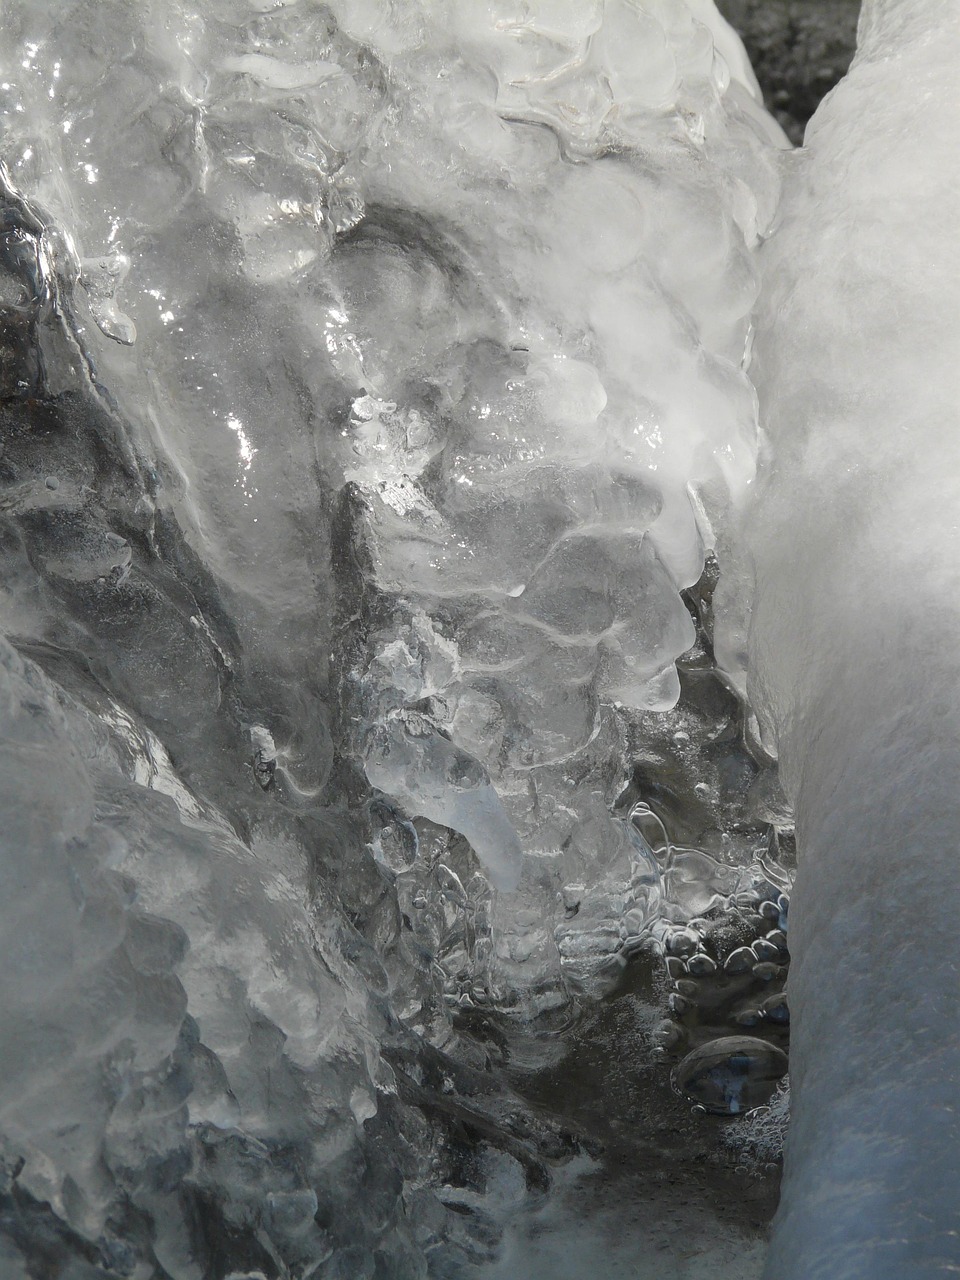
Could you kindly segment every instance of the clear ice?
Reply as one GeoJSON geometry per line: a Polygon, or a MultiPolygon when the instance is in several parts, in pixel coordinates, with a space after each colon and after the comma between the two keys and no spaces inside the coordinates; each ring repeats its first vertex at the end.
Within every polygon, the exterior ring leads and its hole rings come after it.
{"type": "MultiPolygon", "coordinates": [[[[885,280],[911,278],[916,240],[902,233],[892,267],[889,221],[847,208],[830,164],[859,164],[864,200],[882,203],[894,184],[877,159],[900,118],[882,54],[903,43],[903,85],[931,82],[915,126],[932,137],[953,24],[935,58],[918,49],[934,3],[867,5],[859,69],[813,127],[809,171],[786,155],[739,41],[708,0],[142,0],[9,0],[0,17],[0,670],[3,969],[0,979],[0,1270],[15,1279],[399,1280],[541,1274],[577,1280],[600,1248],[641,1275],[757,1277],[761,1240],[711,1208],[680,1203],[642,1154],[604,1164],[595,1135],[622,1145],[626,1100],[653,1123],[669,1159],[672,1111],[764,1115],[737,1141],[761,1163],[777,1156],[759,1135],[784,1108],[785,975],[793,816],[775,775],[775,747],[816,858],[861,820],[823,790],[864,755],[887,778],[891,756],[856,738],[861,693],[904,702],[871,661],[824,672],[790,638],[827,653],[833,616],[856,648],[869,613],[912,599],[886,567],[931,496],[919,474],[947,418],[942,362],[925,364],[916,471],[887,488],[913,402],[897,379],[916,357],[881,320],[891,295],[844,273],[855,227],[885,280]],[[845,716],[808,786],[819,708],[840,702],[845,716]],[[835,426],[845,402],[872,423],[873,470],[856,464],[859,419],[835,426]],[[718,684],[712,654],[717,550],[722,568],[717,650],[736,698],[718,684]],[[885,529],[869,554],[849,531],[854,509],[885,529]],[[786,407],[759,431],[753,378],[786,407]],[[607,1183],[640,1205],[628,1230],[612,1216],[607,1183]],[[850,127],[864,104],[877,113],[875,151],[850,127]],[[776,316],[788,280],[799,308],[785,339],[776,316]],[[742,655],[755,576],[750,692],[742,655]],[[676,1099],[652,1071],[658,1053],[671,1059],[676,1099]],[[872,316],[879,345],[874,349],[850,316],[872,316]],[[642,972],[646,995],[609,1002],[642,972]]],[[[951,165],[916,152],[897,228],[941,197],[951,165]]],[[[897,324],[930,336],[950,276],[925,269],[897,324]]],[[[847,1006],[851,979],[832,955],[799,963],[798,992],[817,983],[847,1006]]],[[[869,806],[871,839],[898,848],[905,826],[854,786],[848,804],[869,806]]],[[[809,890],[798,933],[857,897],[856,863],[829,904],[809,890]]],[[[815,1102],[800,1103],[791,1186],[803,1221],[806,1136],[815,1102]]],[[[796,1247],[788,1203],[773,1247],[784,1260],[796,1247]]],[[[891,859],[889,910],[909,896],[891,859]]],[[[905,539],[931,565],[937,548],[905,539]]],[[[946,465],[930,481],[951,494],[946,465]]]]}

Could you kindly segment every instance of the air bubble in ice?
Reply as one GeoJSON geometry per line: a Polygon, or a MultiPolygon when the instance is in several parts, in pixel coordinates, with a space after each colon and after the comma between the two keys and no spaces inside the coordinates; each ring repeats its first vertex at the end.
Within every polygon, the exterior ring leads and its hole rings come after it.
{"type": "Polygon", "coordinates": [[[668,858],[668,865],[663,877],[664,895],[679,908],[686,919],[701,915],[734,890],[739,875],[736,870],[723,864],[701,849],[673,848],[668,858]]]}
{"type": "Polygon", "coordinates": [[[762,1000],[760,1010],[765,1019],[780,1024],[788,1024],[790,1019],[786,993],[781,992],[762,1000]]]}
{"type": "Polygon", "coordinates": [[[673,1073],[674,1086],[689,1098],[698,1103],[714,1114],[733,1115],[742,1113],[767,1102],[787,1068],[787,1056],[778,1048],[754,1037],[732,1036],[715,1040],[692,1051],[678,1064],[673,1073]]]}
{"type": "Polygon", "coordinates": [[[779,948],[768,939],[757,939],[752,945],[755,955],[759,961],[776,962],[779,958],[779,948]]]}
{"type": "Polygon", "coordinates": [[[752,969],[757,962],[757,955],[750,946],[734,949],[727,957],[724,963],[724,971],[730,974],[744,973],[752,969]]]}

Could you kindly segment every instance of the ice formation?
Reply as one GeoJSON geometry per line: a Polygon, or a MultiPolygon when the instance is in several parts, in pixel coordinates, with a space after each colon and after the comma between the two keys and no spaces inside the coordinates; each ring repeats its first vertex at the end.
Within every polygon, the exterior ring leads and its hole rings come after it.
{"type": "MultiPolygon", "coordinates": [[[[664,952],[673,1018],[630,1043],[670,1047],[678,1090],[724,1115],[765,1100],[786,1065],[771,1038],[786,1016],[782,983],[790,879],[774,856],[791,823],[749,719],[709,684],[710,582],[701,576],[718,528],[751,492],[757,449],[756,395],[746,373],[759,280],[755,252],[778,207],[782,135],[766,115],[740,44],[708,0],[338,0],[10,1],[0,18],[0,332],[3,918],[10,949],[2,980],[0,1265],[19,1280],[55,1265],[72,1277],[408,1279],[481,1275],[518,1205],[533,1206],[576,1141],[517,1092],[522,1061],[563,1055],[580,1010],[610,992],[642,945],[664,952]],[[676,712],[681,654],[693,695],[676,712]]],[[[758,702],[780,733],[794,792],[807,728],[770,691],[793,686],[760,653],[758,702]]],[[[841,537],[811,500],[799,543],[812,560],[841,537]]],[[[883,41],[894,3],[869,9],[861,77],[883,41]]],[[[824,326],[811,337],[827,371],[843,346],[824,326]]],[[[787,395],[791,373],[771,366],[768,322],[759,367],[787,395]]],[[[917,492],[908,485],[885,498],[904,528],[917,492]]],[[[823,472],[844,467],[849,433],[822,431],[835,444],[823,472]]],[[[828,680],[802,692],[809,714],[837,692],[828,680]]],[[[841,686],[855,708],[856,680],[879,686],[865,664],[841,686]]],[[[757,607],[754,631],[790,653],[757,607]]],[[[811,226],[804,195],[784,215],[811,226]]],[[[882,374],[892,380],[900,354],[884,347],[882,374]]],[[[799,277],[815,299],[823,275],[799,277]]],[[[751,581],[744,561],[729,597],[751,581]]],[[[873,408],[890,414],[892,384],[873,408]]]]}
{"type": "Polygon", "coordinates": [[[679,591],[698,580],[715,519],[753,476],[756,398],[742,368],[758,281],[750,252],[776,208],[778,133],[763,114],[743,52],[710,3],[392,4],[21,2],[4,7],[2,76],[4,932],[12,939],[3,979],[3,1267],[18,1279],[65,1257],[76,1275],[461,1276],[496,1253],[498,1198],[538,1188],[561,1139],[517,1102],[487,1053],[453,1022],[473,1009],[536,1015],[608,991],[633,947],[656,926],[675,930],[678,966],[701,954],[686,919],[754,883],[751,837],[723,853],[660,844],[623,802],[640,715],[669,708],[679,692],[675,661],[697,635],[679,591]]]}
{"type": "Polygon", "coordinates": [[[953,650],[958,450],[960,256],[956,236],[958,198],[956,69],[960,60],[960,17],[954,6],[920,0],[866,0],[861,18],[859,51],[848,78],[826,99],[808,129],[804,151],[791,158],[778,228],[760,253],[764,282],[752,367],[770,446],[736,558],[727,557],[724,659],[732,672],[748,670],[750,691],[796,806],[801,859],[790,918],[793,1102],[783,1198],[766,1274],[775,1279],[938,1277],[958,1270],[960,999],[952,939],[958,914],[957,683],[953,650]]]}

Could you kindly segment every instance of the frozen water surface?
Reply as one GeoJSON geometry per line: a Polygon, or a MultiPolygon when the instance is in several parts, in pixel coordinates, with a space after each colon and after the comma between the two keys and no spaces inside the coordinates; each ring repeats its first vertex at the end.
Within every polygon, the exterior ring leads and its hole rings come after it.
{"type": "MultiPolygon", "coordinates": [[[[894,267],[888,222],[847,205],[830,163],[849,163],[878,208],[894,183],[875,159],[902,127],[885,55],[894,47],[933,120],[953,32],[923,52],[936,6],[868,6],[859,68],[814,125],[824,142],[793,168],[738,40],[708,0],[554,0],[550,3],[211,0],[201,3],[11,0],[0,17],[0,573],[4,967],[0,982],[0,1262],[10,1276],[152,1280],[580,1276],[604,1267],[644,1275],[759,1277],[776,1192],[790,1005],[783,992],[796,848],[773,751],[783,749],[787,790],[838,839],[856,817],[802,778],[817,713],[840,679],[857,723],[855,681],[803,662],[781,626],[821,636],[820,595],[884,599],[875,565],[825,500],[794,516],[794,489],[847,475],[855,508],[915,522],[921,480],[886,489],[851,465],[858,427],[819,428],[840,401],[891,425],[873,434],[877,477],[899,457],[898,379],[913,357],[888,339],[864,374],[860,316],[880,317],[891,294],[844,265],[853,226],[884,281],[917,271],[923,252],[900,232],[894,267]],[[784,470],[755,477],[760,437],[753,377],[788,416],[763,423],[784,470]],[[739,658],[754,573],[758,646],[750,710],[739,658]],[[848,127],[860,93],[887,106],[871,145],[848,127]],[[763,622],[807,559],[835,582],[804,578],[777,625],[763,622]],[[725,576],[720,678],[713,650],[718,537],[725,576]],[[819,433],[831,442],[809,482],[802,448],[819,433]],[[796,300],[799,327],[779,338],[780,294],[796,300]],[[792,355],[797,333],[813,334],[815,366],[792,355]],[[769,590],[754,547],[777,561],[769,590]]],[[[917,456],[928,457],[948,412],[939,364],[929,356],[917,456]]],[[[924,267],[923,286],[896,296],[909,332],[933,333],[925,284],[948,288],[924,267]]],[[[935,203],[948,165],[915,151],[911,186],[935,203]]],[[[841,772],[858,754],[841,734],[821,770],[841,772]]],[[[808,887],[799,936],[824,907],[808,887]]],[[[840,1243],[833,1276],[861,1276],[840,1243]]],[[[827,906],[857,899],[855,869],[827,906]]],[[[811,942],[800,974],[825,965],[811,942]]]]}

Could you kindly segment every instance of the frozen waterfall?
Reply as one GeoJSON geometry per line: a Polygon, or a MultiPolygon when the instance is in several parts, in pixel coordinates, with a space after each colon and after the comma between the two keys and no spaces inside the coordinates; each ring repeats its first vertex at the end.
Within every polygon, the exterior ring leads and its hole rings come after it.
{"type": "Polygon", "coordinates": [[[949,641],[957,305],[955,106],[959,19],[937,0],[865,0],[858,59],[795,153],[767,111],[740,41],[706,0],[12,0],[0,10],[0,918],[0,1276],[19,1280],[578,1280],[601,1265],[639,1276],[757,1280],[762,1271],[788,1104],[793,1112],[782,1198],[765,1273],[773,1280],[944,1275],[959,1268],[954,1111],[960,1052],[952,945],[955,724],[949,641]]]}

